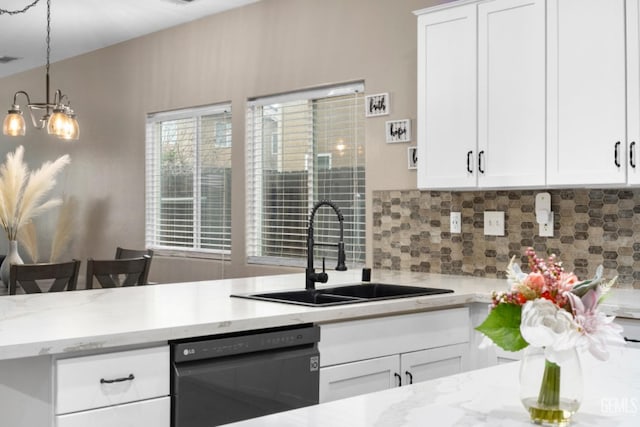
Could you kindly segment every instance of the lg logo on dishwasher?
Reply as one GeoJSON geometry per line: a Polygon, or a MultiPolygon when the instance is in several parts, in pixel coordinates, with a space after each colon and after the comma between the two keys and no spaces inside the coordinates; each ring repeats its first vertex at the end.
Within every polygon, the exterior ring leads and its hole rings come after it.
{"type": "Polygon", "coordinates": [[[314,372],[319,370],[319,356],[314,356],[310,358],[310,372],[314,372]]]}

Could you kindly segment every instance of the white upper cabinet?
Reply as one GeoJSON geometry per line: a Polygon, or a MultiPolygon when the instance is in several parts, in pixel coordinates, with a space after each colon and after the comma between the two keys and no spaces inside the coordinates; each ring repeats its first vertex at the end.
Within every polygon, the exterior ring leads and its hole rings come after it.
{"type": "Polygon", "coordinates": [[[504,187],[543,186],[545,182],[545,101],[545,0],[497,0],[478,4],[478,186],[483,187],[504,187]]]}
{"type": "Polygon", "coordinates": [[[626,65],[625,0],[548,0],[547,5],[548,50],[547,55],[548,88],[548,119],[547,184],[555,186],[627,184],[628,143],[626,136],[626,65]]]}
{"type": "Polygon", "coordinates": [[[460,188],[476,186],[477,148],[477,137],[476,34],[476,4],[471,4],[418,16],[418,188],[460,188]]]}
{"type": "Polygon", "coordinates": [[[418,186],[425,189],[452,188],[491,188],[545,185],[545,17],[544,0],[496,0],[478,4],[473,3],[420,14],[418,20],[418,186]]]}
{"type": "Polygon", "coordinates": [[[418,11],[418,189],[523,188],[640,185],[640,0],[465,0],[418,11]]]}
{"type": "Polygon", "coordinates": [[[640,185],[640,151],[637,146],[640,142],[640,33],[639,29],[640,25],[640,9],[638,0],[627,0],[626,4],[627,22],[627,108],[627,182],[631,185],[640,185]]]}

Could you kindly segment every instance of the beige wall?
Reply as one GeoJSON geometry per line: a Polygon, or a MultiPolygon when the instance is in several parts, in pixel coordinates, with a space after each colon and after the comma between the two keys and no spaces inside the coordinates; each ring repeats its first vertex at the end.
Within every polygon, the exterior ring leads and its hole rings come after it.
{"type": "MultiPolygon", "coordinates": [[[[233,187],[232,259],[226,265],[209,260],[169,259],[156,258],[152,267],[151,279],[162,282],[196,280],[275,273],[287,270],[247,266],[245,260],[244,164],[245,104],[247,98],[330,84],[364,80],[366,93],[390,92],[391,115],[366,119],[367,169],[367,260],[371,265],[371,195],[373,190],[415,188],[415,172],[407,169],[406,144],[387,145],[384,140],[384,121],[392,119],[416,119],[416,19],[411,11],[444,2],[439,0],[264,0],[258,3],[60,62],[51,65],[52,86],[68,94],[77,113],[81,127],[81,140],[73,143],[61,142],[29,127],[25,137],[17,139],[0,135],[0,156],[21,144],[25,146],[27,161],[33,169],[45,160],[69,153],[73,161],[61,176],[55,192],[76,197],[79,202],[76,234],[68,255],[82,259],[112,257],[117,245],[140,247],[144,245],[144,165],[146,113],[230,101],[233,109],[233,187]]],[[[0,98],[8,110],[14,91],[27,90],[37,102],[44,99],[44,70],[38,69],[0,80],[0,98]]],[[[40,252],[48,256],[55,214],[50,214],[39,221],[40,252]]],[[[6,238],[0,240],[0,252],[6,247],[6,238]]],[[[51,49],[57,48],[54,34],[51,49]]]]}

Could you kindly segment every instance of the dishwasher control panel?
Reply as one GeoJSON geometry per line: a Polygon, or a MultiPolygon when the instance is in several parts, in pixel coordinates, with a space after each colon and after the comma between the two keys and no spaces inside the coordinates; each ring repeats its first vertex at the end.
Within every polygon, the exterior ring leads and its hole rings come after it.
{"type": "Polygon", "coordinates": [[[312,325],[299,328],[273,329],[253,331],[229,336],[216,336],[172,342],[173,359],[176,363],[229,356],[234,355],[292,347],[317,343],[320,337],[320,328],[312,325]]]}

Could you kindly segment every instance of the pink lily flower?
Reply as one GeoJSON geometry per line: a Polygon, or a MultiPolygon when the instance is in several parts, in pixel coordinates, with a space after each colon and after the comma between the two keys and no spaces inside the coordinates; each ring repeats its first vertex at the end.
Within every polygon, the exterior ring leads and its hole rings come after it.
{"type": "Polygon", "coordinates": [[[622,327],[613,323],[615,316],[607,316],[603,313],[597,310],[600,293],[598,288],[591,289],[581,298],[570,292],[565,293],[571,304],[575,323],[578,325],[581,335],[578,341],[578,345],[589,350],[590,353],[599,360],[607,360],[609,356],[607,348],[607,344],[620,344],[624,345],[624,340],[621,335],[622,331],[622,327]]]}

